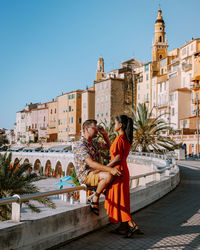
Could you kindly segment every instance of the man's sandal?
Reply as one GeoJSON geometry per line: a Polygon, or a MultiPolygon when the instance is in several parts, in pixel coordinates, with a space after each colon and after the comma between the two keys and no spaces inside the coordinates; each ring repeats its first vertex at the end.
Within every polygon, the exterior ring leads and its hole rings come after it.
{"type": "Polygon", "coordinates": [[[90,204],[90,209],[95,215],[99,216],[99,207],[97,208],[98,207],[94,207],[94,205],[99,206],[99,202],[93,202],[93,197],[95,196],[99,198],[99,194],[97,193],[95,193],[91,200],[88,200],[90,204]]]}

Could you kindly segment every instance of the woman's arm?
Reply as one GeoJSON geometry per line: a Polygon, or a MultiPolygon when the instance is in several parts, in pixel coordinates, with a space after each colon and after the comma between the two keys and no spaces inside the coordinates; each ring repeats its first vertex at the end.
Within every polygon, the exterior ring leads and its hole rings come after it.
{"type": "Polygon", "coordinates": [[[85,159],[86,164],[90,166],[92,168],[96,170],[102,171],[104,172],[108,172],[113,175],[116,176],[116,175],[118,176],[122,175],[121,174],[120,170],[119,170],[115,168],[114,169],[110,167],[106,166],[103,165],[95,161],[91,158],[86,158],[88,159],[85,159]]]}
{"type": "Polygon", "coordinates": [[[109,167],[113,167],[120,164],[121,160],[120,156],[118,155],[116,156],[115,157],[110,163],[105,166],[109,167]]]}

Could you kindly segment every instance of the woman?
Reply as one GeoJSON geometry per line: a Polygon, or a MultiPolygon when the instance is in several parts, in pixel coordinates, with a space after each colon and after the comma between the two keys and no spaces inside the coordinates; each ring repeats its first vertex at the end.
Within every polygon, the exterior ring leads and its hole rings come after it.
{"type": "Polygon", "coordinates": [[[116,223],[121,222],[120,227],[112,232],[122,234],[126,234],[127,237],[131,237],[134,234],[143,234],[133,220],[130,213],[130,201],[129,178],[129,171],[127,165],[126,159],[129,153],[133,138],[133,120],[125,115],[118,115],[115,120],[115,130],[118,134],[118,136],[113,143],[110,149],[111,157],[111,162],[106,166],[118,168],[121,171],[122,175],[115,178],[108,190],[106,194],[105,207],[107,210],[107,214],[109,215],[109,219],[111,223],[116,223]]]}

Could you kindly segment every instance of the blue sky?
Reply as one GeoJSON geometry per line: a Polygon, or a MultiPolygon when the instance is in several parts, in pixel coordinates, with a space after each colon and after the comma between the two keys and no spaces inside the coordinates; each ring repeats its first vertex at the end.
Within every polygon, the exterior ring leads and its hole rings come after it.
{"type": "Polygon", "coordinates": [[[59,95],[77,89],[85,89],[87,85],[91,86],[95,78],[97,61],[100,55],[104,58],[106,72],[119,67],[121,62],[133,57],[144,62],[151,61],[151,47],[154,29],[154,24],[160,3],[166,26],[166,33],[170,50],[183,45],[192,38],[200,37],[199,18],[200,0],[100,0],[78,0],[74,1],[68,0],[0,0],[0,32],[1,36],[0,43],[0,128],[12,128],[16,118],[16,112],[22,109],[26,103],[35,102],[47,102],[59,95]]]}

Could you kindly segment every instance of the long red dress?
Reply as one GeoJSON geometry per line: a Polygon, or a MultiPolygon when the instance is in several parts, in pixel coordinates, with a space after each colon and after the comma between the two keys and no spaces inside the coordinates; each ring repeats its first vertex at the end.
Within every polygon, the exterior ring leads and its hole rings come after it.
{"type": "Polygon", "coordinates": [[[124,135],[119,135],[114,141],[110,149],[111,156],[111,160],[112,160],[118,155],[120,156],[121,162],[120,160],[120,165],[114,166],[117,168],[122,172],[122,176],[116,177],[115,178],[111,185],[109,186],[109,190],[107,191],[105,203],[105,209],[107,209],[107,213],[109,216],[109,221],[112,223],[125,222],[131,220],[130,207],[130,201],[129,178],[129,171],[128,169],[126,160],[130,150],[130,144],[126,136],[124,135]]]}

